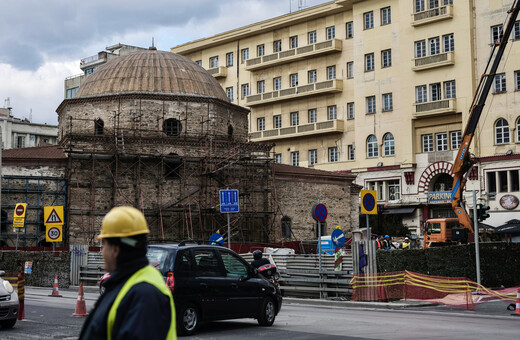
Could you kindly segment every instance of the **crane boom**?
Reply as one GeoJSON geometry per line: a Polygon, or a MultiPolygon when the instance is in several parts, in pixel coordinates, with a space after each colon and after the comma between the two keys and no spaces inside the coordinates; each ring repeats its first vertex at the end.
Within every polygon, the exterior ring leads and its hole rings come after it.
{"type": "Polygon", "coordinates": [[[473,166],[474,161],[470,159],[469,147],[472,140],[486,100],[494,80],[495,75],[504,52],[507,43],[514,26],[517,17],[520,10],[520,0],[515,0],[508,12],[507,24],[503,30],[500,41],[494,43],[484,72],[481,77],[471,105],[468,121],[462,136],[462,142],[453,164],[452,171],[453,174],[452,207],[458,219],[460,225],[473,233],[472,223],[462,203],[464,189],[467,179],[467,174],[473,166]]]}

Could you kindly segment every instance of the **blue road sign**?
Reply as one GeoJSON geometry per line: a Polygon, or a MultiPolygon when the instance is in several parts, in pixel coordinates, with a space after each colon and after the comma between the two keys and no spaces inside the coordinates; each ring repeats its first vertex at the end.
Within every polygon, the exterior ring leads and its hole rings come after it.
{"type": "Polygon", "coordinates": [[[209,239],[210,243],[211,244],[216,243],[222,246],[224,245],[224,239],[222,235],[218,233],[215,233],[211,235],[209,239]]]}
{"type": "Polygon", "coordinates": [[[333,230],[331,237],[332,242],[335,247],[341,247],[344,245],[345,241],[345,235],[342,230],[338,228],[338,229],[333,230]]]}
{"type": "Polygon", "coordinates": [[[228,190],[220,190],[220,212],[223,213],[235,213],[239,212],[239,191],[236,189],[232,189],[228,190]]]}

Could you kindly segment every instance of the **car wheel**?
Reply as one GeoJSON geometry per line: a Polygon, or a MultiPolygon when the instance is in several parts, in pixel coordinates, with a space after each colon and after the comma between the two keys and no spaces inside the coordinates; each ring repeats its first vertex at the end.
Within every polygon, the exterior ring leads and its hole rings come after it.
{"type": "Polygon", "coordinates": [[[16,319],[6,320],[0,321],[0,326],[2,326],[2,328],[13,328],[16,323],[17,319],[15,318],[16,319]]]}
{"type": "Polygon", "coordinates": [[[276,314],[276,307],[274,302],[272,298],[267,298],[263,301],[262,308],[260,314],[258,318],[258,322],[260,326],[271,326],[274,322],[276,314]]]}
{"type": "Polygon", "coordinates": [[[187,304],[183,306],[178,310],[177,319],[177,329],[179,334],[184,335],[190,335],[194,334],[197,329],[199,325],[200,319],[199,312],[197,308],[194,304],[187,304]]]}

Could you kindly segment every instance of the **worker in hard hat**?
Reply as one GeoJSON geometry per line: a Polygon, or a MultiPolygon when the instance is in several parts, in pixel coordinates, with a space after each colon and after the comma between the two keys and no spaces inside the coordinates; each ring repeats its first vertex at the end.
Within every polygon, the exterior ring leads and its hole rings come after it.
{"type": "Polygon", "coordinates": [[[143,214],[134,207],[114,207],[103,219],[101,232],[97,239],[102,239],[103,245],[102,252],[105,269],[111,273],[110,278],[104,281],[105,292],[100,296],[82,328],[79,339],[176,339],[176,327],[173,297],[160,272],[149,264],[146,256],[147,248],[147,234],[150,232],[143,214]]]}

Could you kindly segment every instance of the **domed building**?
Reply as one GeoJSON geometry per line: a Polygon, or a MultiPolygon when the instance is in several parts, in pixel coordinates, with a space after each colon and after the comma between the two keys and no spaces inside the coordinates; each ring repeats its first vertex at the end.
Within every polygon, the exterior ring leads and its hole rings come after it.
{"type": "Polygon", "coordinates": [[[241,239],[267,239],[268,231],[259,226],[267,224],[272,210],[267,202],[270,171],[267,161],[270,147],[247,142],[247,109],[231,104],[216,80],[201,67],[184,57],[152,48],[116,58],[100,67],[83,82],[74,99],[65,99],[57,110],[59,117],[59,141],[68,156],[69,199],[68,210],[70,244],[98,244],[95,240],[103,217],[114,205],[131,205],[143,210],[150,225],[152,240],[206,239],[220,228],[224,231],[227,221],[219,209],[219,190],[228,188],[239,189],[243,212],[232,217],[232,233],[241,239]]]}
{"type": "Polygon", "coordinates": [[[68,158],[66,173],[68,184],[64,238],[68,244],[98,245],[96,238],[104,216],[113,206],[132,205],[143,211],[149,224],[152,242],[177,241],[185,239],[206,239],[219,230],[227,240],[228,220],[226,215],[220,212],[219,189],[239,189],[240,211],[230,215],[231,243],[272,242],[294,239],[312,239],[317,237],[315,224],[309,213],[312,204],[328,195],[330,204],[329,212],[335,212],[339,219],[333,222],[354,229],[358,224],[356,199],[359,188],[351,183],[356,176],[274,164],[270,154],[272,146],[248,142],[248,109],[230,103],[223,89],[211,74],[187,58],[168,52],[159,51],[153,47],[110,60],[85,79],[74,98],[64,100],[58,108],[59,133],[58,139],[68,158]]]}

